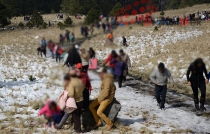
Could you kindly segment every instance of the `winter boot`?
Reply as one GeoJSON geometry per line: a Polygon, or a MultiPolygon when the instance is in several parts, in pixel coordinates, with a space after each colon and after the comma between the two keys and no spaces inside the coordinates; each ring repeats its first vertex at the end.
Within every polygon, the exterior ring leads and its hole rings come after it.
{"type": "Polygon", "coordinates": [[[199,110],[199,100],[198,99],[194,99],[195,106],[195,110],[199,110]]]}
{"type": "Polygon", "coordinates": [[[200,98],[200,110],[202,111],[206,111],[206,108],[204,106],[205,102],[205,98],[200,98]]]}

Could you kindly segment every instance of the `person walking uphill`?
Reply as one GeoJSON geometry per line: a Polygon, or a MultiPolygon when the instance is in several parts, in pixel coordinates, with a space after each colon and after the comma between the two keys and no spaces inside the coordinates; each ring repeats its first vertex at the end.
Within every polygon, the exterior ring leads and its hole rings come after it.
{"type": "Polygon", "coordinates": [[[125,62],[126,66],[126,67],[123,73],[123,80],[126,81],[126,76],[128,75],[128,71],[130,71],[127,69],[131,67],[131,62],[129,57],[126,53],[125,55],[125,52],[121,49],[119,52],[122,60],[125,62]]]}
{"type": "Polygon", "coordinates": [[[99,75],[102,80],[101,86],[101,90],[99,96],[99,97],[92,102],[89,107],[94,117],[96,124],[94,128],[96,128],[103,124],[102,123],[100,120],[100,118],[104,120],[108,126],[107,129],[108,131],[112,129],[113,125],[114,125],[110,119],[103,113],[104,111],[107,107],[113,100],[115,95],[115,92],[116,88],[114,84],[114,79],[113,75],[107,73],[107,70],[105,68],[101,68],[96,72],[100,73],[99,75]],[[98,106],[99,106],[98,110],[94,109],[98,106]]]}
{"type": "Polygon", "coordinates": [[[207,72],[207,70],[205,64],[201,58],[197,58],[193,63],[191,63],[187,71],[187,75],[188,85],[191,86],[191,87],[193,91],[194,97],[195,109],[198,110],[206,111],[206,108],[204,107],[206,96],[206,84],[210,83],[209,82],[209,78],[207,72]],[[200,102],[200,109],[199,106],[198,89],[199,88],[201,93],[200,102]],[[203,73],[204,73],[206,78],[204,78],[203,73]],[[191,76],[190,74],[191,72],[191,76]]]}
{"type": "Polygon", "coordinates": [[[81,133],[82,132],[81,127],[81,122],[80,118],[82,113],[83,99],[83,94],[84,86],[83,82],[79,79],[77,78],[75,70],[70,70],[70,73],[69,71],[71,81],[68,88],[68,97],[73,98],[75,99],[77,108],[72,114],[74,122],[74,129],[77,133],[81,133]]]}
{"type": "Polygon", "coordinates": [[[167,89],[168,77],[170,80],[172,85],[171,86],[172,89],[174,86],[174,81],[172,76],[170,72],[166,67],[165,69],[165,65],[163,63],[159,63],[158,68],[159,69],[155,69],[150,76],[151,81],[154,83],[155,83],[155,88],[156,98],[157,102],[160,107],[161,110],[165,108],[165,100],[167,89]],[[160,97],[161,95],[161,99],[160,97]]]}
{"type": "Polygon", "coordinates": [[[111,61],[116,59],[118,55],[117,54],[115,50],[112,50],[111,54],[110,54],[104,62],[104,66],[103,64],[104,67],[108,62],[110,64],[108,65],[111,73],[111,74],[115,75],[114,74],[115,63],[112,63],[111,61]]]}

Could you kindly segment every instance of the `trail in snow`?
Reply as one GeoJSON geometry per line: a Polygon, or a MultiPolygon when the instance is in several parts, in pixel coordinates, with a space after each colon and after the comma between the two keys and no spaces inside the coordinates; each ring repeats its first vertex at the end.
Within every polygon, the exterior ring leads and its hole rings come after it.
{"type": "MultiPolygon", "coordinates": [[[[171,130],[184,129],[192,130],[194,132],[199,133],[203,132],[205,133],[210,132],[210,126],[209,128],[210,120],[208,119],[203,117],[199,117],[195,115],[196,114],[192,112],[188,112],[178,108],[174,108],[167,104],[166,105],[167,110],[160,110],[157,106],[156,99],[155,101],[153,96],[146,95],[137,93],[135,88],[128,87],[124,87],[120,89],[118,88],[116,91],[116,99],[121,103],[122,107],[122,108],[118,116],[118,118],[121,124],[126,126],[130,126],[132,128],[137,131],[146,126],[155,132],[160,132],[165,131],[170,132],[171,130]],[[147,122],[143,119],[143,115],[148,112],[149,114],[147,122]],[[155,120],[154,116],[156,116],[155,120]],[[147,123],[148,121],[149,125],[147,123]]],[[[91,82],[93,89],[91,97],[92,99],[97,97],[100,91],[99,89],[100,87],[100,80],[98,76],[92,72],[89,72],[90,77],[92,80],[91,82]]]]}

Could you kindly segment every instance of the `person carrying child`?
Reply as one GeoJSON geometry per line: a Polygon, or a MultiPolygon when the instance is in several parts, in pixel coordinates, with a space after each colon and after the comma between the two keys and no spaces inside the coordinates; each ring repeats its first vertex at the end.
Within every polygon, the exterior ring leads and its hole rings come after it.
{"type": "Polygon", "coordinates": [[[83,103],[83,107],[81,108],[85,109],[88,109],[89,105],[89,96],[91,93],[92,88],[91,86],[90,79],[87,73],[87,71],[86,73],[83,69],[83,67],[81,63],[78,63],[76,66],[76,71],[78,78],[83,82],[85,89],[84,87],[83,96],[83,100],[84,98],[83,103]]]}
{"type": "Polygon", "coordinates": [[[73,98],[69,98],[68,95],[69,91],[68,93],[68,88],[70,81],[70,75],[69,73],[65,75],[64,78],[64,90],[61,94],[59,98],[59,100],[58,104],[60,108],[60,109],[64,111],[64,115],[61,120],[60,123],[55,125],[55,128],[58,129],[62,129],[63,125],[65,124],[71,113],[77,109],[76,102],[75,104],[75,99],[73,98]]]}
{"type": "Polygon", "coordinates": [[[49,123],[51,123],[51,128],[54,129],[54,118],[53,116],[56,112],[56,114],[60,114],[60,109],[57,105],[56,102],[52,101],[47,101],[47,102],[43,108],[39,111],[38,116],[44,115],[44,116],[47,121],[44,125],[45,128],[47,128],[49,123]]]}

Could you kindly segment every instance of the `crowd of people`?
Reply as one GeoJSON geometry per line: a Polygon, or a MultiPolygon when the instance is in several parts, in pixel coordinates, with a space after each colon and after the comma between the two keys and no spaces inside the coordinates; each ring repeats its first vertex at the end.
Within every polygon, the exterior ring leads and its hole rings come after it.
{"type": "MultiPolygon", "coordinates": [[[[74,45],[67,53],[66,58],[64,58],[64,66],[67,66],[69,68],[69,72],[64,76],[64,81],[65,83],[64,90],[59,97],[59,102],[51,101],[47,101],[44,107],[40,110],[38,116],[43,115],[47,121],[43,126],[47,128],[50,123],[53,129],[62,129],[67,120],[71,114],[73,119],[74,125],[74,131],[78,133],[82,133],[81,123],[81,116],[85,109],[89,109],[91,112],[96,123],[92,128],[95,129],[102,125],[100,118],[106,122],[107,126],[107,131],[111,130],[115,124],[104,114],[104,111],[113,100],[115,96],[116,87],[114,82],[118,82],[118,88],[122,88],[128,74],[131,63],[129,56],[121,49],[118,54],[115,50],[112,50],[103,63],[103,66],[98,70],[99,76],[102,80],[100,88],[101,88],[99,95],[91,104],[89,98],[92,90],[91,83],[88,73],[90,62],[91,60],[96,58],[96,54],[92,47],[87,52],[85,48],[81,48],[77,45],[74,45]],[[62,115],[60,122],[56,123],[54,118],[54,114],[62,115]]],[[[205,64],[201,58],[197,58],[193,63],[191,63],[187,71],[187,75],[188,85],[192,87],[194,98],[195,109],[197,110],[206,111],[205,105],[206,95],[206,84],[208,84],[209,80],[205,64]],[[201,95],[199,100],[198,93],[198,89],[200,89],[201,95]]],[[[159,63],[158,67],[151,73],[150,77],[151,81],[155,84],[155,95],[158,105],[161,110],[165,110],[165,104],[167,90],[168,80],[169,78],[171,83],[171,88],[174,88],[174,82],[173,77],[169,70],[165,67],[164,63],[159,63]]],[[[46,52],[47,48],[50,50],[52,58],[56,57],[56,61],[60,61],[63,51],[59,45],[60,44],[55,44],[50,40],[47,42],[44,37],[40,42],[41,46],[37,49],[39,54],[46,56],[46,52]]],[[[127,47],[127,42],[125,37],[123,35],[123,45],[127,47]]],[[[67,30],[65,36],[65,37],[69,37],[70,31],[67,30]]],[[[113,40],[113,34],[108,36],[112,36],[113,40]]]]}

